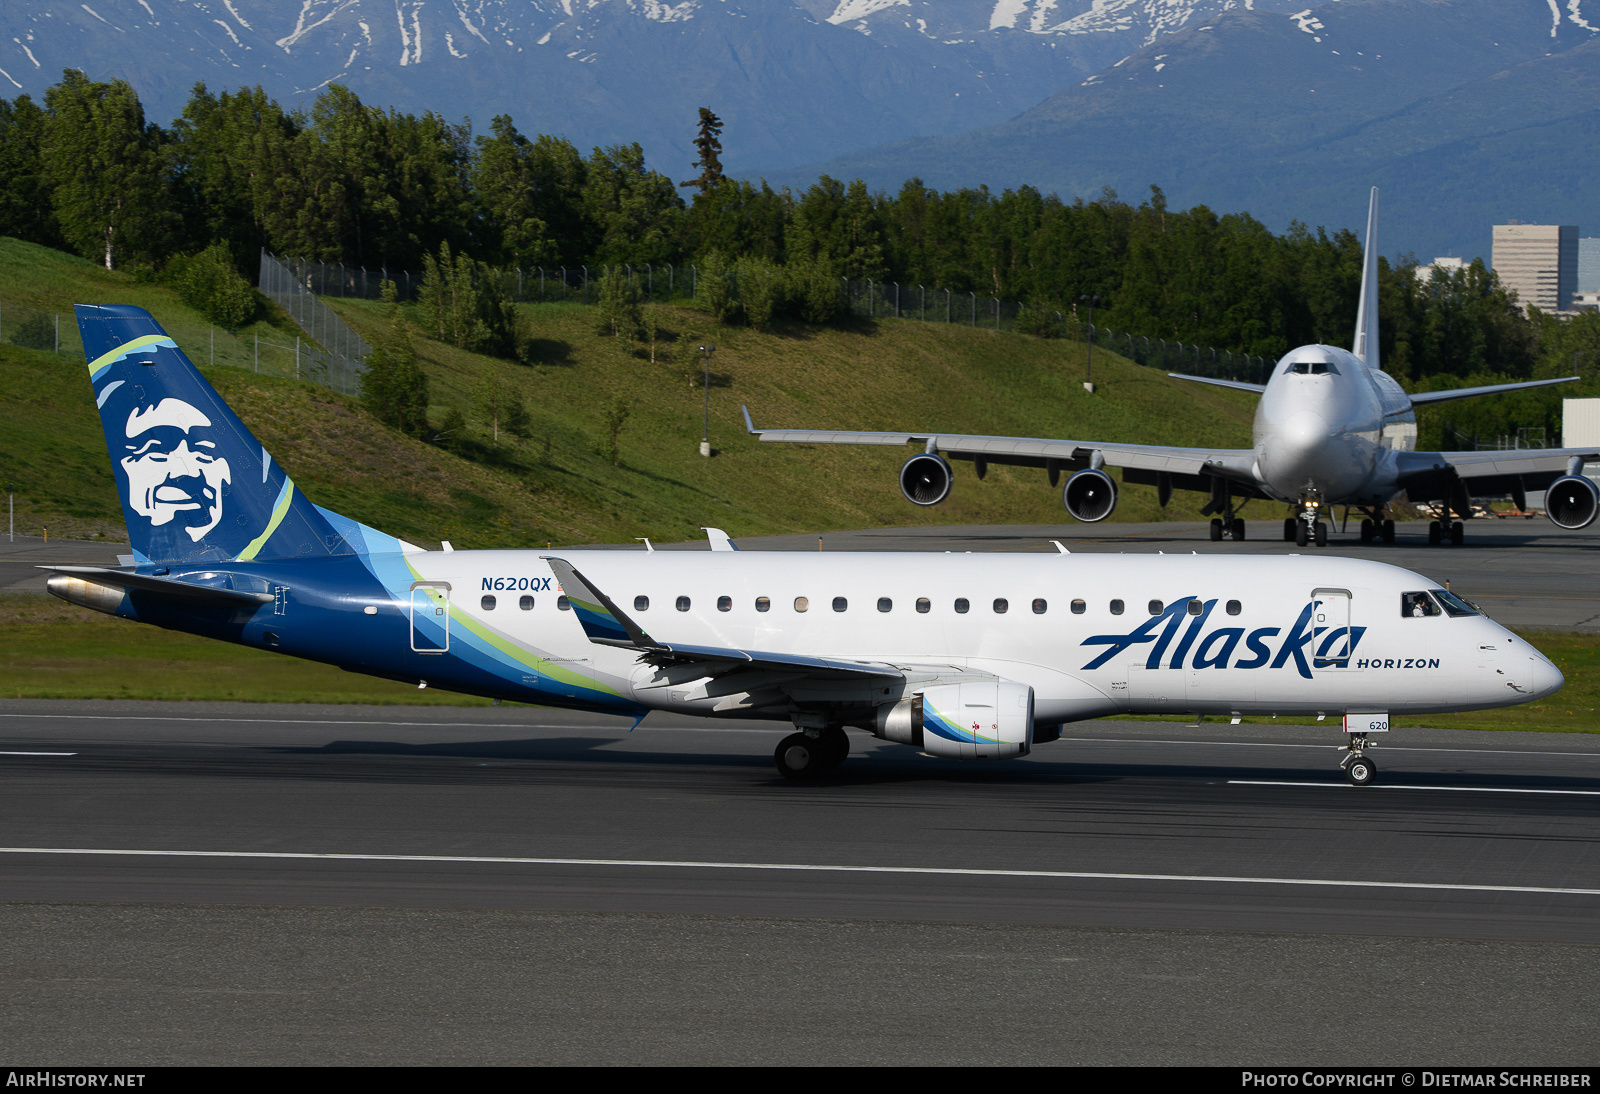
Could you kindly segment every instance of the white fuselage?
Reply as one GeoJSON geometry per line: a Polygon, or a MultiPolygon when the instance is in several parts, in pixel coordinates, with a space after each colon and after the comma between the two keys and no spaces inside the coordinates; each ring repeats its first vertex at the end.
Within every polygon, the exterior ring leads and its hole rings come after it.
{"type": "Polygon", "coordinates": [[[1369,367],[1349,351],[1322,344],[1297,348],[1280,360],[1260,399],[1253,428],[1257,481],[1270,496],[1285,502],[1376,506],[1387,503],[1398,491],[1394,453],[1414,448],[1417,427],[1409,398],[1390,375],[1369,367]]]}
{"type": "MultiPolygon", "coordinates": [[[[1085,555],[575,551],[556,552],[660,643],[886,663],[923,673],[982,672],[1033,687],[1036,724],[1123,713],[1182,711],[1199,713],[1338,714],[1348,711],[1437,712],[1513,705],[1551,693],[1562,676],[1538,651],[1483,615],[1415,618],[1402,614],[1403,594],[1438,588],[1436,582],[1393,566],[1343,558],[1085,555]]],[[[573,611],[562,610],[549,566],[531,551],[476,551],[406,555],[420,582],[449,584],[455,642],[477,641],[527,664],[556,663],[646,707],[720,716],[763,716],[761,694],[776,685],[798,687],[793,673],[762,679],[748,672],[731,692],[702,667],[682,666],[675,677],[640,662],[639,652],[590,642],[573,611]]]]}

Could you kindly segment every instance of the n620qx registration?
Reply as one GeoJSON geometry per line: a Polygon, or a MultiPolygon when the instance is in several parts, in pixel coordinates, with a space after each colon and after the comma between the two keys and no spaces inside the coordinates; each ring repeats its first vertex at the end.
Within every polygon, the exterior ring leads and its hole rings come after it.
{"type": "Polygon", "coordinates": [[[774,754],[784,776],[809,777],[846,759],[850,728],[936,756],[971,759],[1017,756],[1059,737],[1063,723],[1121,713],[1272,714],[1340,717],[1349,735],[1343,767],[1355,783],[1373,779],[1367,734],[1387,729],[1390,715],[1492,708],[1538,699],[1562,686],[1561,673],[1536,650],[1425,577],[1384,564],[1330,557],[1234,558],[1210,556],[740,553],[718,532],[711,552],[427,551],[311,503],[150,316],[134,306],[79,306],[77,315],[134,554],[127,567],[55,566],[48,588],[59,598],[114,615],[415,684],[501,699],[643,717],[653,710],[772,721],[788,728],[774,754]]]}

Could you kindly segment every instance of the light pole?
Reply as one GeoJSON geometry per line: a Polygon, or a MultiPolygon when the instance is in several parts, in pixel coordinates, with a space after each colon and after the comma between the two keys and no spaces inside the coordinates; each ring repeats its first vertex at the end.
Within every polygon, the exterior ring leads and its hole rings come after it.
{"type": "Polygon", "coordinates": [[[1079,295],[1079,302],[1087,304],[1088,310],[1088,323],[1090,330],[1090,337],[1087,350],[1086,367],[1086,379],[1083,385],[1086,391],[1093,393],[1095,389],[1092,380],[1092,352],[1094,341],[1095,329],[1093,323],[1093,308],[1101,302],[1101,297],[1097,295],[1079,295]]]}
{"type": "Polygon", "coordinates": [[[703,438],[700,447],[700,454],[704,457],[711,457],[711,448],[709,440],[709,363],[711,354],[715,352],[716,347],[710,343],[698,347],[703,357],[704,369],[704,403],[703,438]]]}
{"type": "Polygon", "coordinates": [[[9,542],[14,542],[14,483],[7,482],[8,504],[8,526],[9,542]]]}

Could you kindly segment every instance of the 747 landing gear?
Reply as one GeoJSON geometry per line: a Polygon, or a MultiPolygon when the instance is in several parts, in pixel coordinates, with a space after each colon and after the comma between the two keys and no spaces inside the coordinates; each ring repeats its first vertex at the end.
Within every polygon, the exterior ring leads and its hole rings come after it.
{"type": "Polygon", "coordinates": [[[774,753],[774,761],[778,772],[786,778],[795,779],[811,778],[842,763],[849,754],[849,741],[845,731],[835,725],[821,730],[802,731],[790,734],[780,741],[774,753]]]}
{"type": "Polygon", "coordinates": [[[1353,733],[1350,737],[1345,758],[1340,765],[1344,770],[1349,781],[1356,786],[1368,786],[1376,779],[1377,767],[1373,760],[1365,755],[1366,748],[1372,747],[1365,734],[1353,733]]]}

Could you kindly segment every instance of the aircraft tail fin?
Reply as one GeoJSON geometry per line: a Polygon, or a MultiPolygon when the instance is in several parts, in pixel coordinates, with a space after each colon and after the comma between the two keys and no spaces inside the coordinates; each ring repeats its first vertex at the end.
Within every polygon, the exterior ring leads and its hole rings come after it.
{"type": "Polygon", "coordinates": [[[306,498],[149,313],[134,306],[78,305],[76,311],[96,399],[135,557],[138,561],[213,561],[323,557],[353,553],[351,546],[306,498]]]}
{"type": "Polygon", "coordinates": [[[1375,369],[1381,368],[1379,352],[1378,298],[1379,292],[1378,269],[1378,251],[1375,239],[1379,202],[1379,191],[1375,186],[1371,191],[1368,219],[1364,244],[1364,261],[1357,320],[1352,352],[1369,367],[1375,369]]]}

